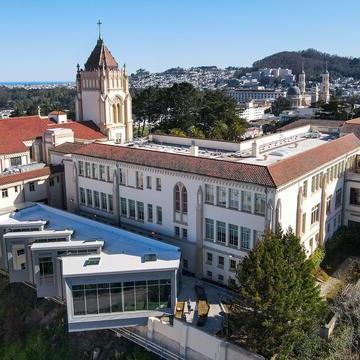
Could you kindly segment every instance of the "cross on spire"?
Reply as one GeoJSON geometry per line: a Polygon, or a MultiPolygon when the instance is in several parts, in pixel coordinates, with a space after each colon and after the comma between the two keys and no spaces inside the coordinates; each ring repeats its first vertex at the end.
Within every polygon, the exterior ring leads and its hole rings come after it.
{"type": "Polygon", "coordinates": [[[102,23],[99,19],[97,23],[99,30],[99,41],[101,38],[101,27],[102,23]]]}

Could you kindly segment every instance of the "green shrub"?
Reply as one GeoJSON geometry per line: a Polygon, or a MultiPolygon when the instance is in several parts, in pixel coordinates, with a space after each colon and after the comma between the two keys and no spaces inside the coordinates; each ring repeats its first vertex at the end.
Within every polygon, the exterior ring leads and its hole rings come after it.
{"type": "Polygon", "coordinates": [[[316,270],[317,270],[325,257],[325,250],[322,248],[317,248],[309,258],[309,260],[311,263],[315,271],[316,270]]]}

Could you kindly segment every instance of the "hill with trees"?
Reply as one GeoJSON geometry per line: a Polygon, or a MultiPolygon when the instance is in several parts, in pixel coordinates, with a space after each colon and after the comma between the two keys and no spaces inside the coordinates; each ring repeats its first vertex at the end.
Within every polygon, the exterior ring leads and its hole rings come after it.
{"type": "Polygon", "coordinates": [[[299,74],[302,69],[302,65],[304,62],[304,69],[309,79],[319,80],[319,76],[324,71],[326,60],[327,62],[329,71],[333,77],[352,77],[360,79],[360,58],[352,57],[345,57],[336,55],[332,55],[313,49],[306,49],[308,50],[294,51],[285,51],[273,54],[253,63],[253,67],[256,69],[268,67],[280,67],[292,69],[294,74],[299,74]]]}

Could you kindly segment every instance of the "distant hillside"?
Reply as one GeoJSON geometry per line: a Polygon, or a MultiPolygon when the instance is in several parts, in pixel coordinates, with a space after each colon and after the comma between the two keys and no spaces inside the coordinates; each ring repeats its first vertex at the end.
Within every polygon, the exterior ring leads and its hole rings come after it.
{"type": "Polygon", "coordinates": [[[314,49],[308,49],[301,51],[285,51],[274,54],[254,62],[253,67],[257,69],[267,67],[283,67],[292,69],[295,74],[301,73],[302,63],[304,61],[304,68],[309,80],[310,79],[319,79],[319,75],[324,71],[326,60],[328,63],[328,69],[332,77],[344,76],[345,77],[352,77],[360,79],[360,58],[347,57],[343,57],[320,52],[314,49]]]}

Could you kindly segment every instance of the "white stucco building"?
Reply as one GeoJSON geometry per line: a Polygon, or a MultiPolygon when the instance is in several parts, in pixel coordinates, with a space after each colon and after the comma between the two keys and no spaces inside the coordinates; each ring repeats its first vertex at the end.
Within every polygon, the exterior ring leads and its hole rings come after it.
{"type": "Polygon", "coordinates": [[[300,239],[308,255],[331,236],[343,222],[345,171],[355,167],[355,159],[360,149],[360,141],[353,133],[340,138],[332,134],[313,133],[310,124],[301,127],[237,144],[205,140],[195,140],[165,136],[153,135],[151,141],[125,146],[106,145],[94,143],[73,149],[72,144],[63,144],[51,151],[52,156],[63,162],[65,169],[67,210],[78,213],[152,236],[181,248],[183,268],[199,277],[230,285],[235,281],[236,266],[248,253],[265,231],[274,229],[279,225],[284,229],[291,227],[300,239]]]}

